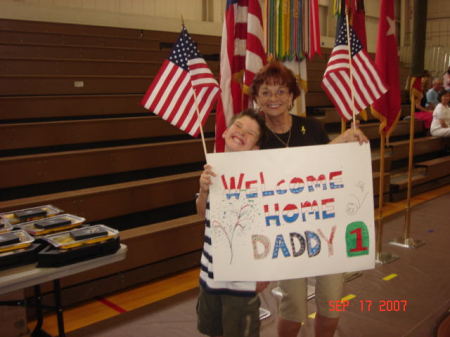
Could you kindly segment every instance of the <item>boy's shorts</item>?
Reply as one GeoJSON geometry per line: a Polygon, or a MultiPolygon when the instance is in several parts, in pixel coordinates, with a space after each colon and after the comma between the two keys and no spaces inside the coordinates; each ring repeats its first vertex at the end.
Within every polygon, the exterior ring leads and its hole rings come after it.
{"type": "Polygon", "coordinates": [[[258,337],[260,328],[259,312],[260,302],[259,296],[248,297],[231,295],[222,295],[206,292],[201,285],[197,306],[198,328],[201,333],[210,336],[237,337],[258,337]]]}
{"type": "MultiPolygon", "coordinates": [[[[305,322],[308,314],[307,305],[307,278],[284,280],[278,283],[283,295],[280,301],[279,308],[279,316],[286,320],[297,322],[305,322]]],[[[315,277],[316,281],[315,290],[315,299],[318,313],[322,316],[330,318],[335,318],[339,317],[339,312],[330,310],[329,301],[337,301],[341,299],[343,290],[344,278],[344,274],[333,274],[315,277]]]]}

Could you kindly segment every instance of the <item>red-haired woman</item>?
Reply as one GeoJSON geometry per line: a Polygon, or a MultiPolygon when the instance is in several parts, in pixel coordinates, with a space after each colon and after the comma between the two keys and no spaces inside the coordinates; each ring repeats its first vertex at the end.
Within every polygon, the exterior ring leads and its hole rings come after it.
{"type": "MultiPolygon", "coordinates": [[[[320,122],[313,118],[302,117],[290,114],[294,100],[299,96],[300,91],[294,74],[280,62],[271,62],[261,69],[256,75],[251,87],[251,95],[259,110],[264,114],[266,125],[268,129],[265,140],[262,145],[261,149],[302,146],[357,141],[361,143],[368,141],[365,135],[358,129],[350,128],[330,142],[328,137],[320,122]]],[[[282,337],[293,337],[297,335],[307,316],[306,279],[299,279],[279,281],[279,285],[283,294],[279,308],[278,335],[282,337]]],[[[343,284],[343,274],[333,274],[316,277],[316,291],[315,295],[318,311],[315,321],[316,336],[324,337],[333,335],[338,323],[338,312],[329,310],[329,301],[337,301],[341,299],[343,284]]]]}

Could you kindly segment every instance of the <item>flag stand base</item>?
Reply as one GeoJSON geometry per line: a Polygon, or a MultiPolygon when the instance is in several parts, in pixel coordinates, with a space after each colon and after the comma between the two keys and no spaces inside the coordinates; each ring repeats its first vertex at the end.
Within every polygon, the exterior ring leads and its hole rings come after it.
{"type": "Polygon", "coordinates": [[[392,254],[388,252],[382,252],[378,254],[377,254],[375,262],[381,264],[387,264],[397,260],[400,258],[396,255],[392,254]]]}
{"type": "Polygon", "coordinates": [[[389,244],[400,247],[405,248],[418,248],[424,245],[426,244],[423,241],[419,240],[414,240],[413,238],[409,238],[403,239],[405,238],[400,237],[389,242],[389,244]]]}

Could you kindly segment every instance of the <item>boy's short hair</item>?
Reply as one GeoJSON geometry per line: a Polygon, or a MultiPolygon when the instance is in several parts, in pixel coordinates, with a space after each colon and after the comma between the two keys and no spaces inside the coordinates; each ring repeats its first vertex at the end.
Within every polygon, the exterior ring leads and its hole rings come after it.
{"type": "Polygon", "coordinates": [[[231,120],[229,126],[230,126],[237,120],[241,118],[246,116],[256,121],[259,127],[259,137],[256,144],[257,144],[260,148],[266,136],[266,128],[265,121],[263,117],[260,113],[253,109],[249,108],[249,109],[244,110],[238,114],[234,115],[231,120]]]}

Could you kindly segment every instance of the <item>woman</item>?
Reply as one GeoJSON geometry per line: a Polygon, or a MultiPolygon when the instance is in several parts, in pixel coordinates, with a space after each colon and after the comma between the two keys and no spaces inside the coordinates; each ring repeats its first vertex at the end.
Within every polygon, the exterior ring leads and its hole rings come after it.
{"type": "MultiPolygon", "coordinates": [[[[279,62],[271,62],[257,73],[251,87],[251,95],[258,108],[264,115],[268,131],[261,149],[325,144],[330,143],[328,136],[319,121],[312,118],[299,117],[289,113],[293,106],[294,101],[300,93],[294,74],[279,62]]],[[[306,300],[306,279],[280,281],[279,285],[283,294],[279,309],[278,333],[280,337],[297,336],[302,324],[306,319],[307,313],[306,300]]],[[[318,311],[315,321],[316,336],[333,336],[339,318],[336,311],[329,311],[329,301],[336,301],[341,299],[343,284],[343,274],[338,274],[316,277],[316,300],[318,311]]],[[[355,141],[364,142],[368,141],[365,135],[358,129],[351,128],[334,139],[331,143],[339,143],[355,141]]]]}
{"type": "Polygon", "coordinates": [[[426,99],[425,101],[423,93],[419,93],[415,98],[415,111],[414,115],[415,119],[422,120],[424,124],[425,129],[429,130],[430,128],[433,117],[433,111],[425,107],[426,103],[426,99]]]}
{"type": "Polygon", "coordinates": [[[439,93],[438,98],[439,103],[434,110],[433,115],[433,119],[430,130],[432,136],[441,137],[450,137],[450,92],[443,91],[439,93]]]}
{"type": "Polygon", "coordinates": [[[442,80],[443,78],[443,84],[444,88],[446,91],[450,91],[450,65],[447,70],[443,75],[442,80]]]}

